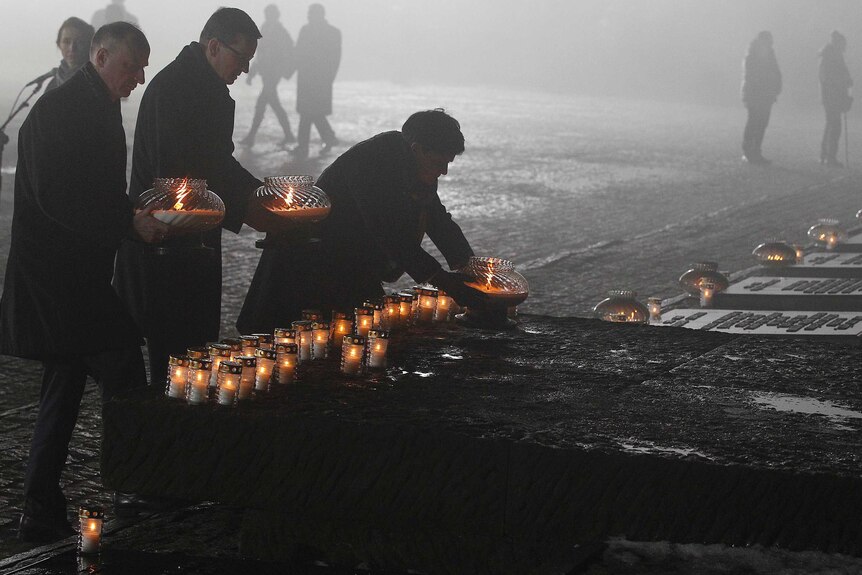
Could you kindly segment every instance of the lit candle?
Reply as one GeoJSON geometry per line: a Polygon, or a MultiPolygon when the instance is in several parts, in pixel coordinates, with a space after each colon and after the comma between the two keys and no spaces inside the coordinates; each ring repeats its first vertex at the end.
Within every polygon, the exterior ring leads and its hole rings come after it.
{"type": "Polygon", "coordinates": [[[257,361],[255,375],[254,389],[257,391],[268,391],[274,369],[277,354],[275,350],[259,348],[255,352],[255,356],[257,361]]]}
{"type": "Polygon", "coordinates": [[[292,343],[296,343],[296,330],[289,328],[275,328],[273,336],[273,345],[292,343]]]}
{"type": "Polygon", "coordinates": [[[380,329],[382,320],[383,312],[383,304],[371,301],[366,301],[363,303],[363,307],[371,309],[373,313],[372,320],[372,329],[380,329]]]}
{"type": "Polygon", "coordinates": [[[208,348],[204,346],[197,347],[188,347],[186,355],[191,359],[207,359],[210,357],[208,348]]]}
{"type": "Polygon", "coordinates": [[[236,358],[236,362],[240,364],[242,369],[241,372],[238,400],[243,400],[251,398],[255,386],[257,358],[253,355],[244,355],[236,358]]]}
{"type": "Polygon", "coordinates": [[[827,238],[827,247],[826,245],[827,250],[833,250],[837,246],[838,242],[838,238],[837,234],[830,233],[827,238]]]}
{"type": "Polygon", "coordinates": [[[208,345],[210,358],[213,362],[210,381],[209,383],[210,387],[217,387],[217,381],[219,365],[222,361],[229,360],[231,356],[232,350],[231,345],[220,343],[212,343],[208,345]]]}
{"type": "Polygon", "coordinates": [[[411,324],[416,323],[417,319],[417,314],[419,303],[419,290],[422,288],[419,286],[413,286],[412,290],[412,298],[410,322],[411,324]]]}
{"type": "Polygon", "coordinates": [[[270,349],[272,345],[273,338],[273,334],[259,333],[257,334],[252,334],[253,336],[258,338],[259,342],[259,347],[261,348],[270,349]]]}
{"type": "Polygon", "coordinates": [[[402,328],[406,328],[410,325],[413,314],[413,304],[414,298],[413,294],[403,292],[398,294],[399,299],[400,315],[399,323],[402,328]]]}
{"type": "Polygon", "coordinates": [[[297,363],[298,345],[294,343],[288,343],[284,344],[277,344],[275,350],[277,354],[273,379],[274,382],[280,384],[290,384],[295,380],[297,363]]]}
{"type": "Polygon", "coordinates": [[[242,367],[240,363],[232,361],[226,360],[220,363],[217,376],[218,380],[217,399],[218,404],[228,406],[232,406],[236,403],[241,377],[242,367]]]}
{"type": "Polygon", "coordinates": [[[361,337],[366,337],[373,324],[373,318],[374,310],[366,307],[355,308],[355,330],[357,335],[361,337]]]}
{"type": "Polygon", "coordinates": [[[314,309],[306,309],[301,311],[301,319],[307,321],[316,322],[323,321],[323,317],[322,313],[318,310],[314,309]]]}
{"type": "Polygon", "coordinates": [[[330,323],[322,321],[317,321],[312,324],[313,343],[312,344],[312,358],[316,360],[319,359],[325,359],[328,354],[328,344],[330,336],[330,323]]]}
{"type": "Polygon", "coordinates": [[[450,312],[452,308],[453,298],[440,289],[438,292],[436,306],[433,320],[436,322],[444,322],[449,321],[450,316],[450,312]]]}
{"type": "Polygon", "coordinates": [[[82,554],[98,554],[100,551],[101,539],[104,515],[101,509],[80,507],[79,512],[80,529],[78,543],[78,552],[82,554]]]}
{"type": "Polygon", "coordinates": [[[231,346],[230,360],[233,361],[237,358],[236,357],[243,354],[243,343],[242,339],[238,338],[228,338],[221,340],[221,343],[231,346]]]}
{"type": "Polygon", "coordinates": [[[367,348],[366,363],[369,368],[378,369],[386,367],[386,356],[389,340],[389,333],[382,330],[370,330],[367,340],[367,348]]]}
{"type": "Polygon", "coordinates": [[[700,306],[703,308],[711,308],[713,304],[713,299],[715,291],[715,284],[711,282],[707,281],[702,281],[700,285],[700,306]]]}
{"type": "Polygon", "coordinates": [[[794,245],[795,253],[796,251],[796,256],[795,263],[800,264],[804,263],[804,247],[800,245],[794,245]]]}
{"type": "Polygon", "coordinates": [[[436,288],[424,287],[418,288],[418,309],[416,317],[417,323],[429,323],[433,321],[436,308],[438,291],[436,288]]]}
{"type": "Polygon", "coordinates": [[[343,337],[341,363],[341,370],[344,374],[351,375],[358,375],[362,373],[364,351],[366,339],[361,336],[347,335],[343,337]]]}
{"type": "Polygon", "coordinates": [[[394,294],[384,296],[383,301],[383,315],[381,324],[381,328],[387,330],[397,329],[400,323],[400,309],[399,296],[394,294]]]}
{"type": "Polygon", "coordinates": [[[648,308],[650,316],[650,321],[656,323],[660,322],[662,318],[661,314],[661,310],[662,300],[660,297],[648,297],[648,308]]]}
{"type": "Polygon", "coordinates": [[[332,320],[330,324],[330,339],[335,347],[340,349],[345,335],[350,335],[353,331],[353,322],[351,314],[345,312],[333,311],[332,316],[332,320]]]}
{"type": "Polygon", "coordinates": [[[186,385],[188,380],[188,372],[189,358],[186,356],[181,356],[169,355],[169,366],[167,379],[166,396],[173,398],[184,398],[186,385]]]}
{"type": "Polygon", "coordinates": [[[298,353],[298,362],[300,363],[311,360],[311,350],[313,337],[312,328],[313,322],[305,320],[293,321],[292,326],[296,333],[296,342],[299,346],[298,353]]]}
{"type": "Polygon", "coordinates": [[[260,342],[259,338],[255,335],[247,335],[241,336],[242,344],[242,356],[253,356],[255,350],[260,346],[260,342]]]}
{"type": "Polygon", "coordinates": [[[186,398],[188,403],[193,405],[202,404],[207,401],[209,392],[209,384],[213,362],[208,358],[202,358],[200,359],[192,359],[189,363],[189,370],[188,383],[186,389],[186,398]]]}

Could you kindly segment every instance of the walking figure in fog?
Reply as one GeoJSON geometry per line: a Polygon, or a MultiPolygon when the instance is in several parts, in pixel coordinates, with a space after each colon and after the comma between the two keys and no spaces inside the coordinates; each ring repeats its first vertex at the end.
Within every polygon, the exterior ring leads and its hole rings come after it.
{"type": "Polygon", "coordinates": [[[89,61],[89,54],[90,46],[94,33],[94,28],[82,20],[76,17],[70,17],[63,22],[58,32],[56,43],[62,54],[62,59],[59,66],[55,69],[54,76],[46,87],[46,92],[58,87],[66,81],[85,64],[89,61]]]}
{"type": "Polygon", "coordinates": [[[853,100],[850,94],[852,83],[848,68],[844,59],[844,53],[846,49],[846,37],[836,30],[831,33],[831,41],[822,48],[820,55],[819,77],[821,89],[821,99],[825,111],[826,121],[821,146],[820,162],[829,166],[838,167],[843,167],[842,163],[838,161],[837,156],[842,127],[842,115],[849,111],[853,100]]]}
{"type": "Polygon", "coordinates": [[[119,101],[143,82],[150,49],[144,34],[131,24],[120,22],[100,27],[93,40],[88,62],[69,80],[37,101],[19,132],[11,243],[0,310],[0,353],[42,361],[43,367],[39,406],[24,482],[24,507],[18,537],[31,542],[50,542],[76,533],[67,520],[66,498],[59,484],[88,376],[99,382],[102,402],[110,400],[118,391],[146,384],[141,333],[111,285],[115,255],[122,240],[130,236],[144,242],[158,241],[168,227],[145,211],[135,214],[126,193],[126,145],[119,101]]]}
{"type": "Polygon", "coordinates": [[[742,88],[742,99],[747,109],[748,115],[743,137],[743,161],[755,164],[768,164],[769,160],[763,157],[761,148],[765,133],[771,114],[771,109],[782,89],[782,77],[773,48],[773,37],[769,31],[761,31],[751,42],[743,63],[744,73],[742,88]]]}
{"type": "Polygon", "coordinates": [[[105,8],[97,10],[93,15],[91,23],[96,30],[106,24],[119,21],[128,22],[138,27],[138,19],[124,8],[125,0],[113,0],[105,8]]]}
{"type": "Polygon", "coordinates": [[[256,103],[254,115],[249,133],[240,143],[246,146],[252,146],[268,105],[272,108],[284,132],[283,145],[295,141],[287,114],[280,102],[278,92],[278,85],[281,79],[289,79],[296,70],[296,64],[292,37],[280,22],[280,13],[276,4],[270,4],[264,9],[265,20],[260,29],[262,37],[258,44],[257,54],[246,80],[249,85],[257,74],[262,78],[262,88],[256,103]]]}
{"type": "Polygon", "coordinates": [[[296,109],[300,116],[298,132],[298,144],[293,153],[299,158],[307,158],[309,150],[310,131],[312,124],[316,127],[323,143],[320,153],[325,156],[338,141],[326,117],[332,113],[332,86],[340,64],[341,54],[341,32],[326,21],[324,6],[315,3],[310,5],[308,11],[308,23],[302,27],[297,40],[296,48],[298,69],[297,74],[297,102],[296,109]]]}

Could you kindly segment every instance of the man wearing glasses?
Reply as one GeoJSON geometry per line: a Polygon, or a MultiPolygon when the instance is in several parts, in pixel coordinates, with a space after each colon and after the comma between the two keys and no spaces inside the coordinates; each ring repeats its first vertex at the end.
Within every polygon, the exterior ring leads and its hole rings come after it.
{"type": "MultiPolygon", "coordinates": [[[[154,178],[198,178],[207,180],[207,187],[223,199],[227,211],[221,227],[237,233],[244,223],[260,231],[275,231],[278,226],[276,219],[252,201],[254,190],[262,184],[233,157],[234,102],[226,86],[233,84],[241,73],[247,73],[261,34],[252,19],[243,10],[222,7],[209,17],[198,40],[184,47],[176,59],[152,79],[141,101],[135,134],[130,194],[133,201],[153,185],[154,178]]],[[[169,237],[156,248],[131,240],[124,242],[117,259],[115,284],[121,296],[129,305],[147,340],[152,384],[164,384],[169,354],[184,354],[187,347],[219,340],[221,284],[221,230],[217,228],[203,234],[169,237]]]]}

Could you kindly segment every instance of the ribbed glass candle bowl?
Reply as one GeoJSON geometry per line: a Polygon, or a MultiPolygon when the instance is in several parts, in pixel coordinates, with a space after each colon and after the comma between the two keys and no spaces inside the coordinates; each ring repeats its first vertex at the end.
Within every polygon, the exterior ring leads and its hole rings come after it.
{"type": "Polygon", "coordinates": [[[139,210],[152,207],[151,216],[169,225],[173,234],[180,235],[204,231],[217,227],[225,217],[225,205],[219,196],[206,188],[206,179],[172,178],[157,178],[154,182],[154,187],[144,192],[137,200],[135,207],[139,210]]]}
{"type": "Polygon", "coordinates": [[[331,208],[331,203],[327,195],[319,188],[313,185],[314,181],[311,176],[303,175],[280,176],[264,177],[264,185],[255,190],[255,196],[262,206],[275,215],[300,222],[317,222],[323,220],[329,215],[331,208]]]}

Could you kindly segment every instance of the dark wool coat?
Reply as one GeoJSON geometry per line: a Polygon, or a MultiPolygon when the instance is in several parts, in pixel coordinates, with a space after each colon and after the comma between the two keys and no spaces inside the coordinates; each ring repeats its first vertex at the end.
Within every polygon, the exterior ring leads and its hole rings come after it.
{"type": "Polygon", "coordinates": [[[289,79],[296,70],[296,59],[293,39],[281,23],[277,21],[267,21],[261,27],[262,37],[259,41],[255,57],[252,62],[249,75],[253,77],[258,74],[264,79],[277,81],[282,78],[289,79]]]}
{"type": "Polygon", "coordinates": [[[298,318],[303,308],[318,308],[326,313],[332,309],[348,310],[382,294],[381,282],[396,280],[405,272],[419,283],[427,281],[441,267],[438,261],[421,247],[422,238],[427,234],[453,269],[464,265],[473,253],[461,229],[453,220],[438,196],[436,186],[428,187],[418,181],[416,163],[409,145],[399,131],[380,134],[351,148],[324,171],[316,184],[327,193],[332,203],[331,214],[319,226],[320,243],[316,246],[299,246],[294,249],[264,249],[237,324],[241,332],[269,331],[298,318]]]}
{"type": "MultiPolygon", "coordinates": [[[[226,215],[222,227],[238,233],[242,225],[249,197],[262,183],[245,170],[233,156],[234,103],[225,84],[212,70],[198,43],[193,42],[182,50],[176,59],[157,74],[149,84],[141,101],[135,134],[130,196],[134,199],[153,186],[154,178],[169,177],[203,178],[207,180],[207,188],[220,196],[226,207],[226,215]]],[[[221,278],[221,230],[217,228],[204,234],[202,240],[211,250],[204,252],[184,248],[201,241],[201,234],[167,240],[163,245],[174,249],[167,255],[160,255],[148,246],[135,242],[125,242],[118,257],[115,281],[119,292],[129,305],[147,337],[156,337],[183,347],[218,339],[220,318],[221,278]]]]}
{"type": "Polygon", "coordinates": [[[131,317],[111,287],[114,257],[122,240],[130,231],[133,210],[126,194],[126,146],[119,102],[111,102],[105,85],[89,62],[73,77],[38,100],[19,131],[11,244],[0,311],[0,352],[38,360],[92,353],[142,344],[140,334],[131,317]]]}
{"type": "Polygon", "coordinates": [[[749,106],[770,106],[775,102],[782,89],[782,77],[773,48],[769,48],[766,54],[760,55],[753,49],[746,55],[743,65],[744,76],[741,90],[743,102],[749,106]]]}
{"type": "Polygon", "coordinates": [[[823,48],[820,53],[821,59],[819,69],[819,76],[821,88],[821,100],[826,111],[842,113],[850,110],[851,103],[850,90],[852,86],[852,80],[842,52],[830,43],[823,48]]]}
{"type": "Polygon", "coordinates": [[[332,113],[332,86],[340,64],[341,54],[341,34],[338,29],[324,22],[306,24],[301,29],[296,43],[297,69],[297,100],[296,109],[299,114],[312,116],[325,116],[332,113]]]}

